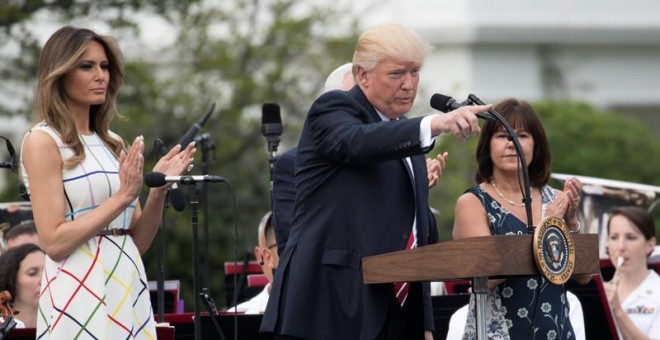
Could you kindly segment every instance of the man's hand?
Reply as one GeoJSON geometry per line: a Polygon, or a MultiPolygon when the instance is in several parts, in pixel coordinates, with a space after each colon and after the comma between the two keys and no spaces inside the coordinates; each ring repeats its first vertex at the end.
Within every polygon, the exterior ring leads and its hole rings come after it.
{"type": "Polygon", "coordinates": [[[493,106],[490,104],[488,105],[466,106],[461,107],[446,114],[439,114],[434,117],[431,122],[431,132],[434,137],[442,133],[450,133],[457,137],[459,140],[463,141],[468,137],[479,134],[480,130],[476,114],[482,112],[487,111],[493,106]]]}

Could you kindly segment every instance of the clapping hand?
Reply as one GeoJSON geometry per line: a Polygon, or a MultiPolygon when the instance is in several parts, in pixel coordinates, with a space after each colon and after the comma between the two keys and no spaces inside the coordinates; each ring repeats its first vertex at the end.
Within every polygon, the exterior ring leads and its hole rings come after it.
{"type": "Polygon", "coordinates": [[[546,213],[547,216],[552,216],[562,218],[570,226],[575,226],[571,229],[576,230],[578,222],[577,215],[581,197],[582,185],[580,181],[576,178],[570,177],[564,183],[564,190],[558,194],[557,198],[548,206],[546,213]]]}
{"type": "Polygon", "coordinates": [[[143,176],[144,157],[143,156],[144,144],[142,136],[138,136],[127,150],[121,152],[119,159],[119,168],[120,190],[127,194],[130,201],[134,200],[139,194],[141,188],[143,176]]]}
{"type": "MultiPolygon", "coordinates": [[[[161,157],[154,167],[153,171],[165,174],[167,176],[175,176],[180,175],[192,164],[196,150],[195,143],[191,143],[183,150],[179,144],[175,145],[168,153],[161,157]]],[[[170,186],[163,186],[164,189],[170,186]]]]}
{"type": "Polygon", "coordinates": [[[438,181],[441,176],[446,165],[446,160],[449,153],[445,152],[437,155],[435,159],[431,158],[427,158],[426,160],[428,176],[428,185],[431,189],[438,181]]]}

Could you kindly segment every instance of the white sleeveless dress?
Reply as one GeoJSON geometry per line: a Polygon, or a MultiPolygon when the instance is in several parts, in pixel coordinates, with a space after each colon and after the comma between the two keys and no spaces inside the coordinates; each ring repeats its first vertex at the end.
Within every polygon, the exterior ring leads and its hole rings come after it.
{"type": "MultiPolygon", "coordinates": [[[[129,338],[156,339],[155,324],[144,267],[138,250],[131,237],[126,235],[118,236],[94,236],[61,262],[54,261],[47,256],[42,279],[36,339],[125,339],[129,338]]],[[[86,159],[73,169],[63,169],[63,179],[67,221],[76,219],[95,208],[117,191],[120,185],[118,170],[118,161],[97,135],[80,136],[85,147],[86,159]]],[[[31,131],[40,130],[46,132],[56,141],[63,160],[70,158],[73,154],[72,150],[63,143],[58,133],[43,122],[33,127],[31,131]]],[[[107,228],[128,229],[137,200],[119,215],[107,228]]],[[[29,192],[29,179],[22,169],[23,180],[29,192]]]]}

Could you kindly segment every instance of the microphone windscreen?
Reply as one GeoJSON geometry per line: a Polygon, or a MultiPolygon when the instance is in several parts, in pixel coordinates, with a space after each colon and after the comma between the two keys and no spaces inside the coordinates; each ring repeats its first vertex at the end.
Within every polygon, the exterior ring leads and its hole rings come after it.
{"type": "Polygon", "coordinates": [[[162,186],[166,184],[166,178],[165,174],[157,172],[150,172],[145,175],[144,180],[145,185],[149,187],[158,187],[162,186]]]}
{"type": "Polygon", "coordinates": [[[280,113],[280,106],[275,103],[264,103],[262,107],[262,124],[282,124],[280,113]]]}
{"type": "Polygon", "coordinates": [[[452,99],[453,98],[437,93],[431,97],[430,104],[430,106],[434,109],[444,112],[446,112],[451,111],[448,104],[452,99]]]}
{"type": "Polygon", "coordinates": [[[182,211],[184,210],[186,205],[185,202],[183,190],[174,183],[172,187],[172,190],[170,190],[170,194],[169,196],[172,207],[177,211],[182,211]]]}

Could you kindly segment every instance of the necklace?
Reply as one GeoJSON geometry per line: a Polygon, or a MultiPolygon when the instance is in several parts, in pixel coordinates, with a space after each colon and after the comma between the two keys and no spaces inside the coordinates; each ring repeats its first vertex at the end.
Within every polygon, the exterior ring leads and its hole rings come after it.
{"type": "Polygon", "coordinates": [[[523,203],[516,203],[513,201],[505,197],[501,191],[499,189],[493,181],[488,182],[491,184],[496,191],[499,196],[504,200],[510,204],[514,206],[520,207],[524,207],[526,205],[523,203]]]}

